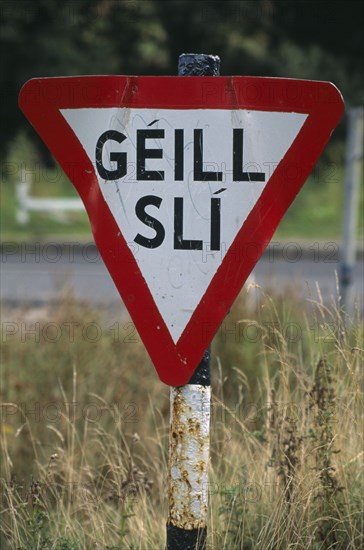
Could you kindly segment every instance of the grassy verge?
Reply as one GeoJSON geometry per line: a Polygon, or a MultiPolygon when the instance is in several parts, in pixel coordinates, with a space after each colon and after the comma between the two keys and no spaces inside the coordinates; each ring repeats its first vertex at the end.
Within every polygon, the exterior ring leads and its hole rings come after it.
{"type": "MultiPolygon", "coordinates": [[[[65,295],[60,306],[41,310],[4,311],[2,347],[2,506],[1,549],[83,550],[164,549],[167,511],[166,486],[168,441],[169,391],[158,379],[133,325],[126,320],[110,325],[107,312],[95,311],[65,295]]],[[[361,373],[363,324],[358,320],[343,323],[338,312],[319,303],[309,305],[300,303],[293,296],[274,300],[255,287],[241,294],[214,340],[209,523],[208,549],[358,549],[364,546],[363,511],[363,432],[362,427],[363,393],[361,373]]]]}
{"type": "Polygon", "coordinates": [[[68,212],[61,216],[50,215],[46,213],[30,212],[29,221],[23,225],[17,222],[16,212],[18,207],[16,192],[16,187],[20,180],[30,184],[30,192],[31,196],[42,198],[57,197],[79,197],[75,189],[58,165],[54,167],[46,167],[39,157],[34,147],[25,136],[20,135],[14,143],[7,159],[2,168],[1,201],[1,233],[3,241],[23,241],[37,239],[46,240],[48,236],[81,238],[88,240],[92,239],[89,221],[86,212],[68,212]]]}

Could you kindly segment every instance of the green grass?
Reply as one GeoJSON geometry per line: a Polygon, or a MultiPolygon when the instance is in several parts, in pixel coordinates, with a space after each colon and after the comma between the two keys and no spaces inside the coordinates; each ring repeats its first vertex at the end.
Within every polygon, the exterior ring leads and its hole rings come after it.
{"type": "MultiPolygon", "coordinates": [[[[344,164],[344,147],[342,143],[333,140],[327,147],[307,180],[285,215],[274,237],[289,238],[340,239],[342,230],[344,197],[344,183],[345,179],[344,164]]],[[[364,171],[362,165],[362,176],[360,184],[360,198],[358,207],[358,219],[357,236],[359,240],[364,240],[364,171]]]]}
{"type": "MultiPolygon", "coordinates": [[[[63,222],[57,221],[54,216],[43,213],[31,212],[29,222],[24,225],[19,224],[16,219],[16,215],[17,203],[15,193],[15,187],[8,184],[2,186],[1,193],[1,207],[0,211],[1,219],[0,225],[1,229],[1,238],[3,242],[42,240],[43,241],[56,239],[59,240],[80,239],[86,241],[93,241],[90,225],[86,212],[77,212],[67,213],[63,222]]],[[[42,197],[76,197],[76,192],[70,182],[64,177],[64,181],[53,187],[40,184],[34,187],[34,191],[31,195],[42,197]],[[52,188],[52,192],[48,191],[52,188]]]]}
{"type": "MultiPolygon", "coordinates": [[[[166,485],[169,409],[169,388],[161,383],[138,336],[130,343],[128,321],[121,319],[118,333],[108,311],[97,311],[65,294],[59,303],[43,309],[3,309],[1,393],[2,404],[2,503],[0,544],[2,549],[95,550],[158,550],[164,548],[167,511],[166,485]],[[98,324],[99,332],[87,331],[98,324]]],[[[363,327],[361,319],[343,321],[339,312],[320,303],[301,303],[293,296],[274,300],[255,287],[256,300],[243,290],[230,313],[228,330],[220,329],[213,342],[210,495],[208,527],[208,548],[212,550],[243,549],[358,550],[364,546],[363,511],[363,382],[361,373],[363,327]]]]}
{"type": "Polygon", "coordinates": [[[24,177],[31,185],[30,195],[37,197],[78,197],[76,190],[58,165],[54,167],[46,167],[40,159],[34,147],[25,136],[20,135],[14,143],[11,149],[7,159],[2,168],[1,195],[1,233],[3,241],[19,241],[37,239],[47,240],[51,236],[57,238],[68,237],[80,238],[91,240],[92,236],[89,222],[86,212],[66,213],[63,221],[58,221],[55,216],[34,212],[30,213],[30,220],[25,226],[18,223],[16,217],[17,202],[16,193],[16,184],[24,177]]]}
{"type": "MultiPolygon", "coordinates": [[[[333,167],[323,168],[319,165],[314,173],[306,182],[285,215],[274,237],[286,239],[286,238],[327,239],[331,238],[336,239],[340,238],[342,223],[343,185],[343,170],[341,166],[334,169],[333,167]]],[[[358,236],[360,233],[360,228],[358,228],[358,236]]]]}

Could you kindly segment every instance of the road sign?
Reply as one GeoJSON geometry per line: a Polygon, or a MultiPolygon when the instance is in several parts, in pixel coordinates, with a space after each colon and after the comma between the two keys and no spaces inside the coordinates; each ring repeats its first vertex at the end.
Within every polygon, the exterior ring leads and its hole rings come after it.
{"type": "Polygon", "coordinates": [[[145,77],[101,76],[34,79],[25,84],[20,94],[20,107],[54,155],[78,191],[86,207],[97,246],[159,374],[162,381],[175,386],[183,385],[189,380],[218,327],[273,234],[281,218],[308,176],[343,112],[343,103],[339,91],[330,83],[256,77],[145,77]]]}

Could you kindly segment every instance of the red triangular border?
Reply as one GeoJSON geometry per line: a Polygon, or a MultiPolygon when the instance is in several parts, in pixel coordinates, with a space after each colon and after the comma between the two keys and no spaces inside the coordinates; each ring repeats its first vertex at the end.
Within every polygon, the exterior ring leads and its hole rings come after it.
{"type": "Polygon", "coordinates": [[[167,384],[178,386],[188,382],[212,338],[254,266],[269,242],[280,220],[307,178],[343,113],[343,100],[335,86],[329,83],[275,78],[237,77],[153,77],[92,76],[33,79],[26,83],[20,92],[19,103],[22,110],[51,151],[80,194],[88,214],[96,244],[158,372],[160,379],[167,384]],[[243,225],[176,345],[173,341],[134,258],[102,196],[93,166],[73,131],[59,111],[67,108],[111,107],[185,109],[243,109],[278,112],[292,112],[309,114],[292,145],[268,182],[260,198],[243,225]]]}

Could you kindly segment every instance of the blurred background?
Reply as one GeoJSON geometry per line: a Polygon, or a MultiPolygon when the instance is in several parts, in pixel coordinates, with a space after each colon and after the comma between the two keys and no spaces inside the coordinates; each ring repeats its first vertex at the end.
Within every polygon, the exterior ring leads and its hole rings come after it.
{"type": "MultiPolygon", "coordinates": [[[[221,56],[221,75],[254,75],[326,80],[333,82],[342,92],[347,107],[360,105],[363,101],[363,73],[361,60],[363,49],[363,6],[360,2],[259,0],[253,1],[238,1],[232,0],[193,2],[186,0],[70,0],[60,3],[55,0],[41,0],[23,1],[1,0],[1,97],[0,109],[2,130],[1,134],[2,240],[27,239],[47,233],[90,236],[88,222],[84,214],[76,213],[51,218],[32,212],[26,225],[21,225],[16,215],[15,184],[24,179],[31,185],[31,194],[35,196],[75,196],[73,189],[57,169],[50,155],[17,106],[17,97],[22,86],[29,78],[47,76],[99,74],[148,75],[176,75],[178,55],[185,52],[210,53],[221,56]]],[[[277,235],[287,238],[291,237],[335,239],[340,238],[343,194],[344,149],[346,134],[346,121],[344,117],[304,190],[288,213],[277,235]]],[[[363,220],[361,216],[358,231],[362,234],[363,220]]]]}
{"type": "MultiPolygon", "coordinates": [[[[364,3],[358,1],[312,0],[199,1],[181,0],[0,0],[1,236],[2,366],[0,396],[6,407],[1,437],[3,477],[7,484],[1,494],[5,509],[0,548],[71,550],[138,548],[164,548],[166,465],[170,389],[161,383],[93,243],[89,222],[74,189],[17,106],[18,94],[26,80],[36,77],[87,75],[176,75],[179,54],[192,52],[218,55],[221,59],[221,75],[252,75],[333,81],[344,96],[346,112],[310,177],[284,217],[268,249],[221,326],[212,344],[213,428],[211,481],[220,485],[211,505],[214,529],[209,548],[288,548],[301,542],[301,548],[363,548],[362,459],[362,394],[363,230],[362,131],[357,125],[349,142],[349,120],[363,120],[364,3]],[[340,315],[339,278],[359,296],[352,325],[340,315]],[[254,502],[236,498],[236,489],[252,482],[256,483],[263,495],[254,502]],[[128,488],[137,464],[131,495],[142,495],[130,508],[119,488],[128,488]],[[283,504],[270,496],[262,482],[283,488],[283,504]],[[52,504],[39,506],[41,492],[48,490],[52,480],[52,504]],[[302,456],[303,476],[295,480],[291,466],[302,456]],[[296,421],[285,409],[287,402],[299,411],[296,421]],[[87,488],[87,494],[63,489],[75,486],[87,488]],[[97,414],[96,420],[86,413],[90,405],[97,414]],[[68,404],[79,405],[75,415],[68,404]],[[243,546],[242,537],[255,541],[243,546]],[[343,238],[346,217],[348,238],[343,238]],[[285,509],[285,494],[291,499],[285,509]],[[343,504],[335,501],[342,494],[343,504]]],[[[354,298],[347,302],[354,310],[354,298]]]]}

